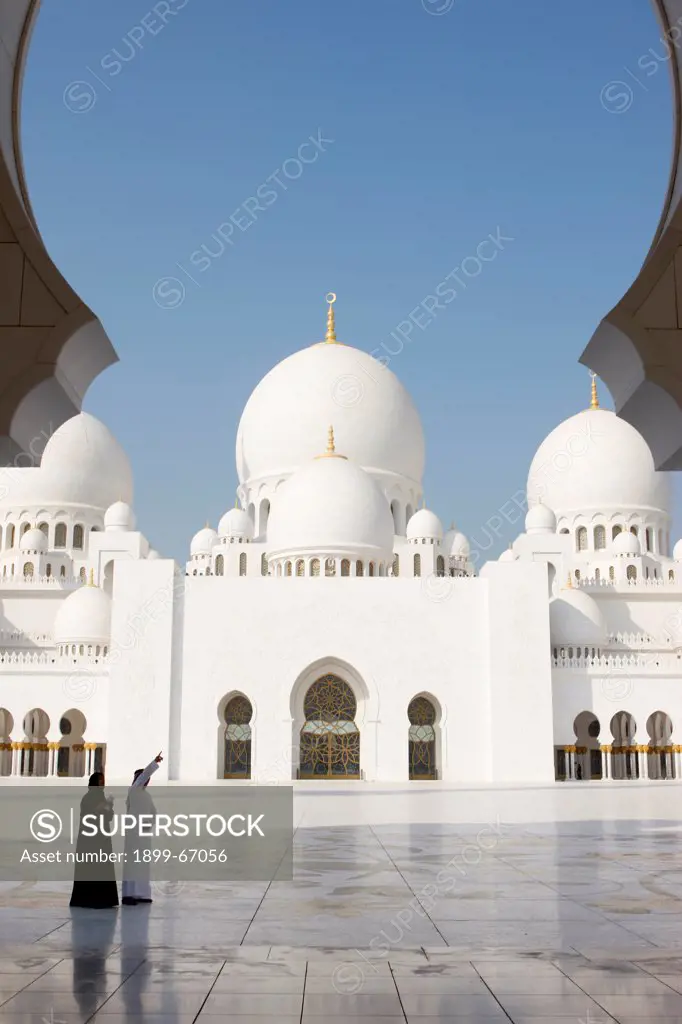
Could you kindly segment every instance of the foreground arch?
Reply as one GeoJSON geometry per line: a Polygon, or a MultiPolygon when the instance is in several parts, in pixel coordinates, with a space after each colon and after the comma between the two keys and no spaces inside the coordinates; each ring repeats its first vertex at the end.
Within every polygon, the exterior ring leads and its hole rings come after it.
{"type": "Polygon", "coordinates": [[[682,54],[680,47],[682,24],[682,0],[652,0],[661,24],[661,36],[668,50],[674,97],[674,141],[671,174],[662,214],[652,246],[636,279],[621,300],[604,318],[579,360],[600,375],[613,395],[616,412],[642,433],[651,448],[657,469],[670,470],[682,469],[682,295],[682,54]]]}
{"type": "Polygon", "coordinates": [[[82,399],[94,378],[118,358],[99,320],[71,288],[50,259],[40,236],[30,204],[21,154],[19,125],[22,78],[32,28],[40,6],[39,0],[0,0],[0,62],[2,66],[0,97],[0,281],[0,349],[4,363],[0,391],[0,465],[28,465],[27,453],[38,463],[50,434],[81,409],[82,399]]]}

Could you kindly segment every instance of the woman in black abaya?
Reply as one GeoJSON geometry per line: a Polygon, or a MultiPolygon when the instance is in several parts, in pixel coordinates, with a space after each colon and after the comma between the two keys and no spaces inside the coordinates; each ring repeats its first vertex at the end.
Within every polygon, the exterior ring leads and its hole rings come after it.
{"type": "Polygon", "coordinates": [[[95,815],[103,818],[104,825],[109,831],[113,813],[113,802],[104,795],[104,776],[102,772],[96,772],[89,778],[88,791],[81,801],[80,810],[80,824],[76,850],[76,863],[73,889],[70,903],[71,907],[101,909],[118,907],[119,902],[114,862],[110,858],[112,851],[111,836],[99,834],[92,836],[83,834],[82,822],[85,815],[95,815]],[[91,863],[83,863],[78,860],[84,854],[97,854],[97,860],[91,863]],[[106,855],[106,859],[100,859],[100,854],[106,855]]]}

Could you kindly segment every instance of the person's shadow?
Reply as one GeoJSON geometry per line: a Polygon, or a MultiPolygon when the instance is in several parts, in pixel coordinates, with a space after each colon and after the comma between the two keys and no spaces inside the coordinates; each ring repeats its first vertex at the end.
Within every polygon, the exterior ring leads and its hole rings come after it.
{"type": "Polygon", "coordinates": [[[103,992],[107,975],[107,958],[113,947],[118,914],[112,909],[95,910],[71,907],[72,954],[73,958],[73,979],[72,986],[73,994],[81,1012],[88,1017],[92,1015],[105,999],[103,992]]]}

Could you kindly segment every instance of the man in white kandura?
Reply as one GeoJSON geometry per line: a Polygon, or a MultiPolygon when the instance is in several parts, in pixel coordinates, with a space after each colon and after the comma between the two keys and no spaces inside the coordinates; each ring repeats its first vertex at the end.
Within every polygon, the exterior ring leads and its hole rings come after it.
{"type": "MultiPolygon", "coordinates": [[[[127,832],[125,839],[125,855],[122,890],[122,904],[127,906],[152,903],[151,890],[151,858],[145,861],[144,856],[145,850],[151,850],[151,837],[140,836],[133,832],[127,832]]],[[[161,751],[145,769],[136,769],[126,803],[126,812],[137,815],[155,815],[156,809],[153,801],[147,790],[150,779],[163,759],[161,751]]]]}

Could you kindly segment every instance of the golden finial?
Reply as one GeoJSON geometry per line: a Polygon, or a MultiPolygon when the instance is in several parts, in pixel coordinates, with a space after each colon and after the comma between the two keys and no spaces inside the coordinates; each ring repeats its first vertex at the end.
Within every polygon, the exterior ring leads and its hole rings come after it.
{"type": "Polygon", "coordinates": [[[328,429],[328,435],[327,448],[325,452],[316,458],[339,458],[344,459],[347,457],[336,454],[334,432],[333,426],[330,425],[328,429]]]}
{"type": "Polygon", "coordinates": [[[570,572],[569,573],[567,578],[566,589],[572,589],[573,585],[572,580],[572,576],[570,572]]]}
{"type": "Polygon", "coordinates": [[[590,409],[593,410],[600,408],[599,404],[596,379],[597,381],[597,374],[593,372],[590,372],[591,382],[591,396],[590,409]]]}
{"type": "Polygon", "coordinates": [[[327,321],[327,329],[325,339],[326,343],[336,343],[335,316],[333,306],[337,298],[336,293],[330,292],[326,296],[326,300],[328,304],[327,321]]]}
{"type": "Polygon", "coordinates": [[[239,500],[238,495],[235,499],[235,509],[237,509],[240,507],[239,504],[239,500]]]}
{"type": "Polygon", "coordinates": [[[88,586],[93,587],[95,587],[94,574],[94,568],[91,568],[90,571],[89,575],[88,586]]]}

